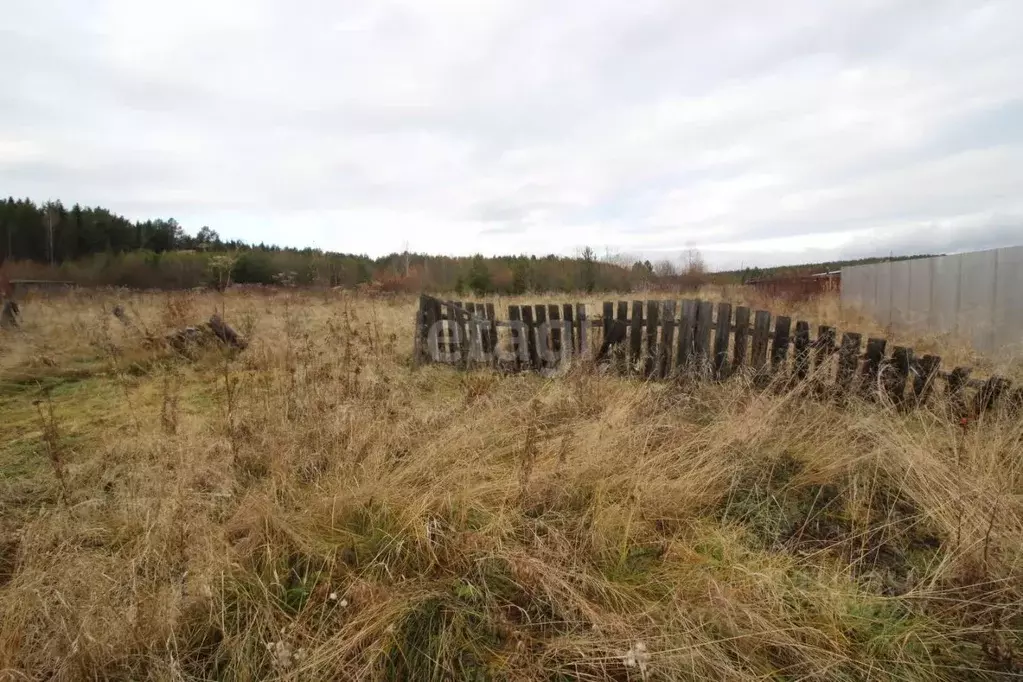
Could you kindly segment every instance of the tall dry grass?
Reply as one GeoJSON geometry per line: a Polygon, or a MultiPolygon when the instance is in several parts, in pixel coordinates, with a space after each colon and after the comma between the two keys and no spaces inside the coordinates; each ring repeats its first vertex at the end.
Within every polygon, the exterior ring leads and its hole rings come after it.
{"type": "Polygon", "coordinates": [[[113,296],[83,293],[26,304],[23,331],[0,338],[0,676],[12,679],[319,679],[919,680],[1008,679],[1021,673],[1020,559],[1023,536],[1023,425],[1000,411],[965,429],[949,420],[943,404],[909,414],[855,400],[838,407],[789,390],[755,390],[739,380],[718,384],[641,383],[578,368],[557,379],[410,366],[414,301],[286,292],[273,295],[126,295],[121,301],[136,323],[126,328],[111,315],[113,296]],[[216,308],[253,340],[249,350],[234,356],[212,351],[187,361],[147,347],[143,338],[207,317],[216,308]]]}

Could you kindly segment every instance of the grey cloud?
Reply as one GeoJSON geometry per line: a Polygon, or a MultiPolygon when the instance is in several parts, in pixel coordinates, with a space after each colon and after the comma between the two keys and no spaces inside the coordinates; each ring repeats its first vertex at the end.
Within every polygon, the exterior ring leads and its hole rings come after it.
{"type": "MultiPolygon", "coordinates": [[[[284,226],[276,241],[346,250],[352,229],[329,229],[336,215],[359,216],[364,248],[388,253],[400,229],[412,236],[443,226],[443,237],[427,243],[434,250],[570,251],[591,238],[631,253],[729,242],[731,250],[707,254],[712,264],[735,258],[734,248],[768,238],[837,236],[870,230],[901,236],[889,246],[908,249],[918,242],[907,225],[948,225],[948,242],[979,240],[963,216],[1023,213],[1015,188],[1023,185],[1023,90],[1018,81],[1023,49],[1018,39],[1023,7],[1012,1],[988,2],[898,0],[886,3],[734,0],[715,4],[656,1],[417,3],[400,0],[337,4],[321,0],[206,3],[184,0],[172,9],[117,0],[39,0],[9,9],[0,48],[0,150],[32,146],[37,156],[0,158],[0,180],[6,192],[99,204],[144,218],[149,210],[190,217],[192,230],[230,212],[224,235],[246,223],[284,226]]],[[[987,233],[1018,242],[1010,217],[987,233]]],[[[788,258],[796,252],[748,253],[749,258],[788,258]]],[[[852,253],[861,247],[852,241],[836,249],[852,253]]]]}

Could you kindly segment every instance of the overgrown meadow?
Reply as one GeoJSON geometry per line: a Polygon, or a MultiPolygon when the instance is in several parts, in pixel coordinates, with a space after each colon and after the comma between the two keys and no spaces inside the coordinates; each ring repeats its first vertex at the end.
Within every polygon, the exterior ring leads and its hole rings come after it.
{"type": "MultiPolygon", "coordinates": [[[[755,387],[740,376],[723,383],[647,382],[613,376],[583,361],[555,378],[411,365],[416,299],[288,290],[236,292],[210,293],[73,292],[25,299],[21,330],[0,332],[0,680],[118,680],[670,680],[998,680],[1023,676],[1023,419],[1000,409],[963,426],[938,398],[928,408],[905,413],[879,402],[818,400],[799,387],[755,387]],[[250,341],[244,352],[197,348],[182,355],[158,342],[166,333],[206,319],[216,310],[250,341]],[[128,323],[111,314],[120,303],[128,323]]],[[[867,333],[885,333],[828,298],[793,306],[769,302],[768,309],[867,333]]],[[[909,339],[911,346],[986,370],[1019,367],[1019,358],[986,360],[946,339],[909,339]]]]}

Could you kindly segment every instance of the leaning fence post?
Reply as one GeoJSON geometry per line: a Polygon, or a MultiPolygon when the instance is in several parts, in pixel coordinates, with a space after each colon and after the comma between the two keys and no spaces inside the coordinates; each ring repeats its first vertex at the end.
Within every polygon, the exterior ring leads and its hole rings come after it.
{"type": "Polygon", "coordinates": [[[649,378],[653,376],[656,364],[659,311],[660,305],[658,301],[650,299],[647,303],[646,336],[646,351],[643,369],[643,376],[649,378]]]}
{"type": "Polygon", "coordinates": [[[922,357],[913,361],[913,385],[914,401],[916,406],[923,406],[927,401],[932,391],[935,380],[937,378],[941,360],[940,356],[927,354],[922,357]]]}
{"type": "Polygon", "coordinates": [[[903,407],[905,400],[906,386],[913,362],[913,349],[902,346],[896,346],[893,350],[891,363],[883,368],[882,385],[887,398],[897,407],[903,407]]]}
{"type": "Polygon", "coordinates": [[[562,340],[563,348],[567,348],[569,356],[574,356],[579,353],[577,336],[574,321],[574,309],[572,304],[566,303],[563,306],[563,329],[562,340]]]}
{"type": "Polygon", "coordinates": [[[862,370],[862,381],[861,390],[864,396],[871,397],[876,396],[880,387],[878,383],[881,368],[884,358],[887,340],[879,338],[869,338],[866,345],[865,358],[862,370]]]}
{"type": "Polygon", "coordinates": [[[852,332],[845,332],[842,337],[840,349],[836,382],[836,387],[840,393],[847,393],[850,389],[858,366],[860,345],[862,340],[861,334],[852,332]]]}
{"type": "Polygon", "coordinates": [[[514,369],[520,371],[523,365],[529,362],[529,356],[527,338],[524,332],[521,320],[520,306],[516,305],[508,305],[508,312],[510,333],[511,347],[514,356],[512,362],[514,369]]]}
{"type": "Polygon", "coordinates": [[[562,358],[562,332],[560,308],[557,304],[550,304],[548,307],[548,313],[550,328],[551,346],[550,361],[549,363],[552,367],[559,366],[562,358]]]}
{"type": "Polygon", "coordinates": [[[741,371],[746,362],[746,357],[748,349],[750,309],[745,306],[737,306],[735,313],[735,335],[732,368],[733,373],[741,371]]]}
{"type": "Polygon", "coordinates": [[[642,333],[643,327],[643,302],[637,300],[632,302],[632,317],[630,327],[630,332],[628,358],[628,371],[630,375],[635,371],[635,367],[641,356],[642,333]]]}
{"type": "Polygon", "coordinates": [[[663,329],[663,336],[657,363],[656,374],[661,378],[666,378],[671,372],[672,355],[674,347],[675,318],[676,302],[673,300],[665,300],[663,303],[662,319],[663,329]]]}
{"type": "Polygon", "coordinates": [[[690,372],[694,349],[697,312],[697,301],[692,299],[682,300],[677,346],[675,369],[677,374],[690,372]]]}
{"type": "Polygon", "coordinates": [[[713,302],[699,300],[697,305],[696,328],[694,341],[695,365],[699,376],[704,377],[711,368],[710,346],[713,323],[713,302]]]}
{"type": "Polygon", "coordinates": [[[714,353],[713,369],[715,378],[724,380],[727,370],[727,355],[730,343],[731,325],[731,304],[723,302],[718,304],[717,320],[715,326],[714,353]]]}

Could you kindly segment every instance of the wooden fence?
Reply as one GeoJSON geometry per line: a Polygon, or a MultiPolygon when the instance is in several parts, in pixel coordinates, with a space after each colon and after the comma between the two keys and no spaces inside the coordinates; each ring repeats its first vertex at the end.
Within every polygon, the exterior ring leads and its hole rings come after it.
{"type": "Polygon", "coordinates": [[[916,355],[912,348],[896,345],[889,351],[886,339],[868,337],[865,347],[860,333],[844,332],[839,337],[834,327],[818,326],[814,335],[808,322],[745,307],[693,299],[636,301],[628,302],[604,302],[600,316],[591,320],[585,304],[509,305],[507,320],[498,320],[493,304],[444,301],[423,294],[416,320],[416,363],[439,362],[465,367],[488,365],[514,371],[548,371],[584,357],[607,364],[626,374],[654,380],[686,376],[718,381],[743,372],[762,383],[782,379],[795,384],[812,379],[818,387],[839,396],[855,393],[870,397],[882,395],[900,408],[924,404],[939,383],[961,416],[984,411],[1003,400],[1017,409],[1023,404],[1023,388],[1014,388],[1006,377],[973,378],[971,369],[963,366],[943,371],[939,355],[916,355]]]}

